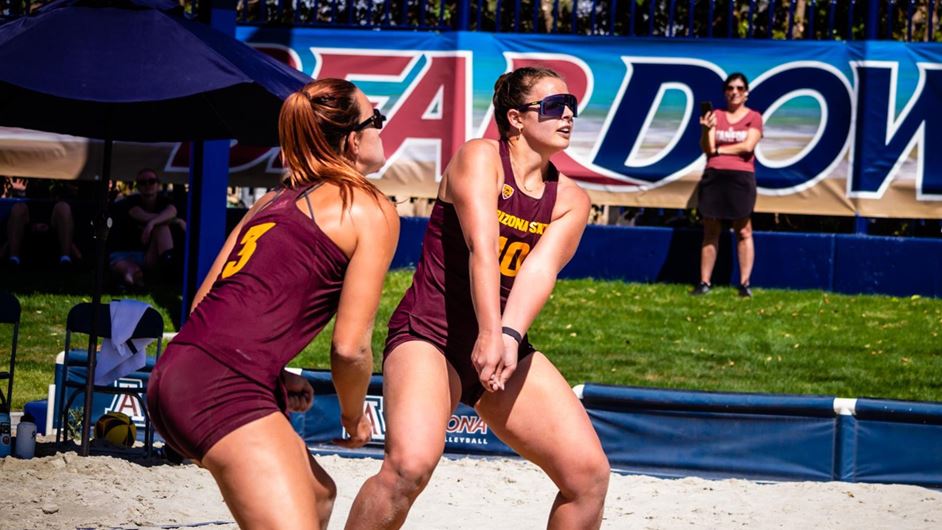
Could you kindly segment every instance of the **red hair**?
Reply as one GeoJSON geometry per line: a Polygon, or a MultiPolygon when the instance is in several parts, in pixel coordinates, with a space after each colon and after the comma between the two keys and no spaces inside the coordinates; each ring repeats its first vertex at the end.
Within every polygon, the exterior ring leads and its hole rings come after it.
{"type": "Polygon", "coordinates": [[[381,192],[355,168],[354,163],[347,155],[349,134],[360,121],[361,110],[357,102],[355,85],[345,80],[328,78],[311,82],[289,96],[284,102],[279,117],[279,133],[282,161],[288,172],[286,179],[288,186],[297,187],[322,182],[332,183],[339,187],[344,208],[349,203],[353,189],[358,188],[376,196],[381,192]]]}

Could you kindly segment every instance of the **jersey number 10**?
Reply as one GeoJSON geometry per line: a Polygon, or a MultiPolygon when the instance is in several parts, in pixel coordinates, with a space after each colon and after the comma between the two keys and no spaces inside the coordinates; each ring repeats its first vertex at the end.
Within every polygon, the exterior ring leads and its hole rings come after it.
{"type": "Polygon", "coordinates": [[[499,239],[499,251],[500,271],[502,275],[509,277],[515,277],[523,261],[530,251],[530,245],[521,241],[515,241],[508,244],[508,238],[501,236],[499,239]]]}

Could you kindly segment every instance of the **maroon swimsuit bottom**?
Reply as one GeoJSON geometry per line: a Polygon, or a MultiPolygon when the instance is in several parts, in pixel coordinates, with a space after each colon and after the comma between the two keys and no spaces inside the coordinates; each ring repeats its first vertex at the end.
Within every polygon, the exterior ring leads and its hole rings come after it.
{"type": "Polygon", "coordinates": [[[192,459],[202,459],[210,448],[229,433],[253,421],[277,412],[285,413],[285,390],[280,378],[267,386],[236,371],[199,348],[188,345],[170,343],[150,376],[147,393],[148,410],[154,426],[167,443],[183,455],[192,459]]]}
{"type": "MultiPolygon", "coordinates": [[[[479,380],[478,374],[471,361],[471,355],[474,345],[474,340],[451,341],[447,344],[443,344],[419,334],[408,323],[395,329],[390,328],[383,355],[383,362],[399,345],[412,341],[421,341],[431,344],[443,354],[449,364],[456,370],[461,382],[461,394],[460,401],[473,408],[485,391],[479,380]]],[[[518,348],[518,364],[525,358],[535,352],[536,348],[524,337],[518,348]]]]}

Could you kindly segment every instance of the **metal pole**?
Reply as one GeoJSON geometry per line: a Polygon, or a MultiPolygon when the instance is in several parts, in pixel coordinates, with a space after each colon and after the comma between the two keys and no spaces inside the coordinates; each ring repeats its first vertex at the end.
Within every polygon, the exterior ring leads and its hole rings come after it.
{"type": "Polygon", "coordinates": [[[470,0],[460,0],[458,3],[458,31],[468,31],[470,27],[470,0]]]}
{"type": "MultiPolygon", "coordinates": [[[[185,239],[184,272],[181,302],[180,325],[186,320],[194,294],[208,272],[216,255],[223,246],[226,236],[226,189],[228,184],[229,140],[194,141],[191,146],[191,164],[189,182],[186,235],[185,239]]],[[[236,13],[234,0],[214,0],[205,3],[206,7],[200,21],[230,36],[235,36],[236,13]]]]}
{"type": "Polygon", "coordinates": [[[878,40],[879,6],[880,2],[870,0],[872,1],[867,2],[867,15],[865,31],[866,39],[869,40],[878,40]]]}
{"type": "Polygon", "coordinates": [[[854,217],[854,233],[857,235],[868,235],[868,221],[866,217],[862,217],[859,213],[856,213],[854,217]]]}
{"type": "MultiPolygon", "coordinates": [[[[867,40],[878,40],[879,2],[871,1],[866,4],[867,6],[865,29],[865,35],[867,40]]],[[[854,233],[858,235],[866,235],[868,232],[868,219],[857,213],[854,218],[854,233]]]]}
{"type": "Polygon", "coordinates": [[[97,356],[97,344],[100,321],[100,308],[105,260],[105,247],[111,223],[107,210],[108,196],[108,186],[110,181],[112,150],[113,145],[112,138],[107,138],[104,145],[103,168],[99,183],[97,202],[97,213],[93,225],[93,234],[95,250],[94,282],[93,286],[91,328],[87,353],[87,366],[81,439],[80,456],[89,456],[89,433],[94,390],[94,381],[97,356]]]}

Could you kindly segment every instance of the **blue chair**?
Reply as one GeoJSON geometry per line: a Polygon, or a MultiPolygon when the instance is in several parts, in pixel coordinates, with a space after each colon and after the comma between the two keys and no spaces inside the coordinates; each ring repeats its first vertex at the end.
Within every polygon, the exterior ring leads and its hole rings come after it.
{"type": "Polygon", "coordinates": [[[21,307],[17,298],[8,292],[0,291],[0,323],[12,325],[12,343],[10,352],[9,371],[0,371],[0,381],[8,380],[7,390],[5,394],[0,387],[0,410],[9,412],[11,408],[15,365],[15,361],[21,312],[21,307]]]}
{"type": "MultiPolygon", "coordinates": [[[[75,398],[81,395],[84,401],[88,371],[88,354],[86,349],[72,349],[73,334],[82,334],[87,336],[91,332],[93,311],[91,303],[79,303],[70,310],[67,318],[64,350],[63,369],[57,400],[59,407],[59,427],[56,440],[57,444],[69,439],[69,432],[68,412],[75,398]]],[[[147,383],[150,373],[161,353],[164,324],[162,316],[153,308],[147,308],[130,338],[135,339],[147,338],[156,340],[156,351],[154,356],[147,356],[145,367],[124,377],[142,381],[141,387],[121,387],[116,384],[109,386],[93,385],[93,392],[116,395],[127,395],[136,400],[144,417],[145,439],[145,451],[148,457],[152,452],[154,434],[146,404],[147,383]]],[[[111,324],[109,303],[99,304],[98,329],[98,339],[111,338],[111,324]]],[[[83,424],[82,428],[87,429],[91,427],[83,424]]]]}

